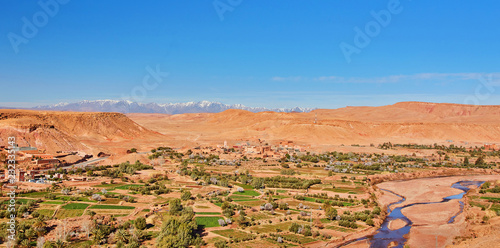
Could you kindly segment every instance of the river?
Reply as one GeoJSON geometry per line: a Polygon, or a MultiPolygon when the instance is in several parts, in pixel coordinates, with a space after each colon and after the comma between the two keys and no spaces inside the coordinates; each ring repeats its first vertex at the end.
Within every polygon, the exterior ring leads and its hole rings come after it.
{"type": "MultiPolygon", "coordinates": [[[[383,247],[387,247],[391,242],[395,242],[397,248],[403,248],[405,243],[407,240],[406,236],[409,233],[412,226],[412,221],[402,214],[401,210],[407,207],[424,204],[431,204],[447,202],[456,199],[462,199],[465,194],[471,189],[468,187],[474,185],[479,187],[485,181],[460,181],[453,184],[451,187],[462,190],[462,193],[445,197],[440,202],[431,202],[415,203],[398,207],[394,209],[390,208],[394,205],[403,203],[406,199],[404,197],[386,189],[380,189],[402,198],[401,200],[388,205],[388,215],[375,235],[359,239],[357,240],[370,239],[370,247],[378,248],[383,247]],[[404,227],[396,230],[389,230],[389,224],[390,222],[397,219],[401,219],[407,223],[404,227]]],[[[464,203],[460,200],[460,211],[454,215],[449,219],[448,223],[453,223],[456,216],[462,213],[464,203]]]]}

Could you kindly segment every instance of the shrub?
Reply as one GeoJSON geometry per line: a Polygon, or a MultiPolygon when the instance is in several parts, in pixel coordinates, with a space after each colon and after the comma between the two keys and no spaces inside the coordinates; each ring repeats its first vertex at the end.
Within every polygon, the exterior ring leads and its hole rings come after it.
{"type": "Polygon", "coordinates": [[[146,223],[146,219],[144,217],[140,217],[136,219],[134,225],[137,229],[142,230],[146,229],[147,225],[146,223]]]}

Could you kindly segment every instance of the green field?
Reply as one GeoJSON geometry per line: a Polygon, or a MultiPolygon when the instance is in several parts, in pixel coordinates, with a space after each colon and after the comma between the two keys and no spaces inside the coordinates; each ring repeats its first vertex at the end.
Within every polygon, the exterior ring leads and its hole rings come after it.
{"type": "Polygon", "coordinates": [[[244,205],[246,206],[253,207],[263,205],[261,204],[265,203],[265,201],[256,199],[256,201],[239,201],[241,202],[240,205],[244,205]]]}
{"type": "MultiPolygon", "coordinates": [[[[88,199],[87,197],[77,197],[75,201],[90,202],[96,202],[98,201],[88,199]]],[[[60,195],[62,196],[57,196],[56,199],[59,200],[69,201],[73,201],[71,196],[64,196],[60,195]]]]}
{"type": "Polygon", "coordinates": [[[326,218],[322,218],[321,220],[320,218],[321,223],[331,223],[332,221],[326,218]]]}
{"type": "Polygon", "coordinates": [[[496,201],[500,201],[500,198],[494,197],[480,197],[480,199],[492,200],[496,201]]]}
{"type": "Polygon", "coordinates": [[[117,198],[106,198],[106,200],[104,201],[102,201],[102,203],[109,204],[117,204],[122,201],[121,199],[117,198]]]}
{"type": "Polygon", "coordinates": [[[219,212],[197,212],[194,214],[201,215],[221,215],[221,213],[219,212]]]}
{"type": "Polygon", "coordinates": [[[126,184],[120,183],[118,184],[103,184],[97,185],[94,187],[104,188],[109,191],[109,190],[113,190],[118,189],[127,190],[133,187],[141,187],[145,185],[141,184],[126,184]]]}
{"type": "Polygon", "coordinates": [[[235,184],[240,187],[241,187],[246,190],[250,190],[254,188],[250,185],[244,184],[235,184]]]}
{"type": "Polygon", "coordinates": [[[490,210],[495,211],[500,211],[500,204],[492,204],[491,208],[490,209],[490,210]]]}
{"type": "Polygon", "coordinates": [[[239,202],[254,201],[259,201],[259,199],[253,198],[246,196],[237,195],[233,195],[229,197],[235,202],[239,202]]]}
{"type": "Polygon", "coordinates": [[[216,227],[221,226],[218,224],[218,220],[223,218],[221,217],[195,217],[196,223],[204,228],[212,227],[216,227]]]}
{"type": "Polygon", "coordinates": [[[246,190],[243,192],[234,192],[233,195],[237,195],[252,196],[258,196],[261,194],[253,190],[246,190]]]}
{"type": "Polygon", "coordinates": [[[290,196],[280,195],[273,195],[273,198],[276,199],[281,199],[290,198],[290,196]]]}
{"type": "Polygon", "coordinates": [[[256,212],[258,213],[253,213],[249,214],[249,217],[252,218],[252,217],[256,220],[269,219],[274,217],[276,216],[272,216],[267,214],[263,212],[256,212]]]}
{"type": "Polygon", "coordinates": [[[285,248],[290,247],[294,247],[298,246],[298,245],[291,243],[286,242],[288,241],[283,241],[283,243],[279,243],[273,238],[265,238],[265,242],[266,241],[269,243],[273,244],[273,246],[265,246],[268,247],[283,247],[285,248]]]}
{"type": "Polygon", "coordinates": [[[50,193],[48,192],[42,191],[44,192],[38,192],[24,193],[17,195],[20,197],[25,197],[36,198],[40,198],[50,193]]]}
{"type": "Polygon", "coordinates": [[[301,235],[289,234],[285,234],[287,235],[281,235],[284,237],[293,238],[297,238],[299,242],[299,244],[305,244],[313,242],[318,240],[308,237],[301,235]]]}
{"type": "Polygon", "coordinates": [[[89,208],[90,209],[135,209],[135,207],[131,206],[112,205],[94,205],[89,208]]]}
{"type": "Polygon", "coordinates": [[[70,203],[68,204],[63,206],[62,208],[65,209],[69,210],[76,209],[82,209],[82,210],[87,208],[89,205],[90,204],[80,203],[70,203]]]}
{"type": "Polygon", "coordinates": [[[230,198],[234,199],[232,200],[237,199],[246,199],[251,198],[250,196],[238,195],[231,195],[230,198]]]}
{"type": "Polygon", "coordinates": [[[348,228],[337,226],[329,226],[325,228],[329,229],[343,232],[354,232],[356,231],[348,228]]]}
{"type": "Polygon", "coordinates": [[[126,185],[127,184],[119,183],[117,184],[104,184],[96,185],[93,187],[106,188],[113,188],[126,185]]]}
{"type": "MultiPolygon", "coordinates": [[[[281,222],[274,224],[268,224],[256,226],[251,227],[252,230],[255,231],[262,233],[276,232],[276,229],[287,230],[289,229],[292,223],[291,221],[286,221],[288,222],[281,222]]],[[[308,222],[300,221],[294,221],[295,223],[300,224],[309,224],[308,222]]]]}
{"type": "Polygon", "coordinates": [[[316,200],[318,200],[322,203],[325,201],[322,199],[313,198],[309,197],[305,197],[305,201],[312,202],[316,202],[316,200]]]}
{"type": "Polygon", "coordinates": [[[42,204],[50,204],[61,205],[65,203],[62,201],[46,201],[39,203],[42,204]]]}
{"type": "Polygon", "coordinates": [[[247,198],[242,198],[240,199],[236,199],[232,201],[237,202],[249,202],[256,201],[260,201],[259,199],[247,198]]]}
{"type": "Polygon", "coordinates": [[[63,219],[68,218],[77,217],[81,216],[84,212],[86,210],[80,209],[61,209],[57,212],[56,217],[58,219],[63,219]]]}
{"type": "Polygon", "coordinates": [[[128,185],[124,185],[116,187],[114,188],[117,189],[128,190],[128,189],[136,187],[141,187],[145,185],[139,184],[130,184],[128,185]]]}
{"type": "MultiPolygon", "coordinates": [[[[23,198],[19,199],[20,198],[16,199],[16,203],[20,203],[25,204],[29,201],[32,200],[30,201],[35,201],[32,199],[21,199],[23,198]]],[[[7,200],[2,203],[4,204],[9,204],[9,201],[7,200]]]]}
{"type": "Polygon", "coordinates": [[[336,188],[326,188],[322,190],[325,191],[330,191],[340,193],[358,194],[360,194],[364,193],[364,192],[361,187],[354,188],[344,187],[338,187],[336,188]]]}
{"type": "Polygon", "coordinates": [[[35,211],[37,212],[41,215],[47,216],[50,217],[52,216],[55,210],[51,209],[39,209],[35,211]]]}
{"type": "Polygon", "coordinates": [[[228,229],[226,230],[220,230],[212,231],[212,232],[221,236],[226,237],[231,239],[238,238],[247,238],[252,237],[255,235],[241,231],[232,229],[228,229]]]}
{"type": "Polygon", "coordinates": [[[482,208],[486,208],[486,205],[484,205],[478,202],[472,201],[470,203],[471,206],[474,206],[482,208]]]}

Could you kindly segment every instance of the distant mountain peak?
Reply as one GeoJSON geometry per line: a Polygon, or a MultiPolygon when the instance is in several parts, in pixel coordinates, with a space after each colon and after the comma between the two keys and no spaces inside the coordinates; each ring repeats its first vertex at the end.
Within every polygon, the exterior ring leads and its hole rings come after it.
{"type": "Polygon", "coordinates": [[[87,112],[108,112],[131,113],[155,113],[172,114],[195,113],[215,113],[222,112],[229,109],[240,109],[252,112],[272,111],[277,112],[308,112],[315,109],[298,107],[290,108],[275,108],[249,107],[239,104],[230,105],[217,102],[206,101],[178,103],[166,103],[162,104],[154,103],[139,103],[126,100],[95,100],[91,101],[87,100],[73,103],[61,103],[50,105],[38,106],[31,109],[38,110],[76,111],[87,112]]]}

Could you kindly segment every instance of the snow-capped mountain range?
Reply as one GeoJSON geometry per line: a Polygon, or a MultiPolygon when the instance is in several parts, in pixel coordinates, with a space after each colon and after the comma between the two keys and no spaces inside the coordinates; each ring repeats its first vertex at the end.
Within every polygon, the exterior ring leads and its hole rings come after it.
{"type": "Polygon", "coordinates": [[[99,100],[91,101],[85,100],[74,103],[60,103],[52,105],[38,106],[31,109],[38,110],[76,111],[91,112],[109,112],[132,113],[155,113],[172,114],[195,113],[216,113],[231,109],[240,109],[255,112],[269,111],[282,112],[308,112],[314,109],[310,108],[302,108],[298,107],[292,108],[275,108],[249,107],[239,104],[230,105],[217,102],[203,101],[197,102],[175,103],[157,104],[159,103],[141,103],[123,100],[99,100]]]}

